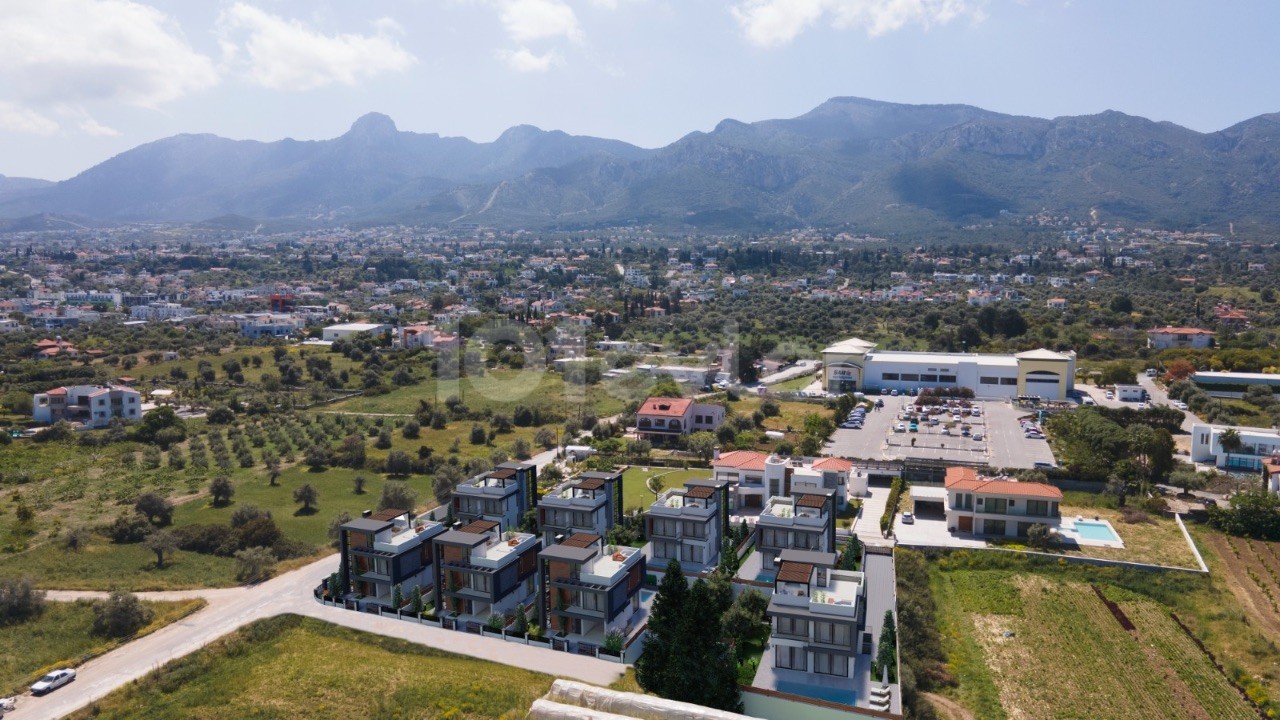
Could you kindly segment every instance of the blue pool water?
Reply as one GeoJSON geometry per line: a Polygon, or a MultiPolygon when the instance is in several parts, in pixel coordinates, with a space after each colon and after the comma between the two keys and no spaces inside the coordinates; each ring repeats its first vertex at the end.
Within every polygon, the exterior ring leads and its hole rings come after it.
{"type": "Polygon", "coordinates": [[[641,603],[646,603],[656,594],[655,591],[641,589],[640,592],[640,599],[641,603]]]}
{"type": "Polygon", "coordinates": [[[773,572],[765,571],[761,571],[755,578],[756,582],[774,583],[776,578],[775,574],[773,572]]]}
{"type": "Polygon", "coordinates": [[[855,706],[857,698],[857,692],[851,689],[824,687],[795,682],[778,680],[776,684],[777,691],[831,702],[855,706]]]}
{"type": "Polygon", "coordinates": [[[1073,526],[1076,533],[1082,538],[1097,541],[1108,541],[1115,542],[1121,540],[1113,529],[1106,523],[1090,521],[1084,521],[1076,520],[1073,526]]]}

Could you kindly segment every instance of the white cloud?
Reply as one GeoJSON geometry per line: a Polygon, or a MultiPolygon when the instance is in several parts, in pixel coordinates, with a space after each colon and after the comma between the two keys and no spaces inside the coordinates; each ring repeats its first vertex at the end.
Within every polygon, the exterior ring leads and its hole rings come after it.
{"type": "Polygon", "coordinates": [[[545,72],[553,66],[561,63],[562,59],[556,51],[549,51],[540,55],[534,53],[527,48],[522,47],[514,51],[499,51],[498,55],[513,69],[519,72],[529,73],[534,72],[545,72]]]}
{"type": "Polygon", "coordinates": [[[731,10],[747,39],[754,44],[765,47],[787,44],[808,28],[825,19],[836,29],[862,28],[869,36],[877,36],[900,29],[908,24],[929,25],[947,23],[964,14],[980,20],[983,14],[973,0],[741,0],[731,10]]]}
{"type": "Polygon", "coordinates": [[[500,12],[500,19],[509,36],[517,42],[521,42],[562,36],[575,40],[581,39],[581,32],[576,14],[572,8],[562,0],[502,0],[500,12]]]}
{"type": "Polygon", "coordinates": [[[327,35],[312,29],[301,22],[280,17],[244,3],[236,3],[220,16],[219,25],[224,55],[234,64],[243,66],[252,81],[266,88],[282,90],[309,90],[333,84],[354,85],[362,80],[385,73],[403,71],[416,62],[416,58],[389,35],[399,27],[387,18],[375,22],[376,35],[345,34],[327,35]]]}
{"type": "MultiPolygon", "coordinates": [[[[15,99],[28,109],[100,101],[119,101],[152,108],[215,84],[219,76],[212,60],[191,48],[173,21],[156,9],[127,0],[0,0],[0,78],[10,89],[15,99]]],[[[49,127],[40,122],[32,127],[49,127]]]]}
{"type": "Polygon", "coordinates": [[[54,134],[59,128],[58,123],[34,111],[20,105],[0,100],[0,130],[26,134],[41,135],[46,136],[54,134]]]}
{"type": "Polygon", "coordinates": [[[121,135],[119,131],[111,127],[102,124],[90,117],[87,117],[79,123],[79,128],[87,135],[98,137],[117,137],[121,135]]]}

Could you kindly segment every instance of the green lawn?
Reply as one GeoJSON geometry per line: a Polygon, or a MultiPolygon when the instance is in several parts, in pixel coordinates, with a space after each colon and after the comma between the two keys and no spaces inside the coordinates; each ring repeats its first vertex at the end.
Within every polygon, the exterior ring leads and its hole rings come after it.
{"type": "MultiPolygon", "coordinates": [[[[121,642],[96,636],[91,633],[93,619],[92,604],[89,600],[68,603],[47,602],[41,616],[28,621],[4,626],[0,636],[0,696],[22,691],[44,673],[56,667],[77,666],[91,657],[100,655],[118,646],[121,642]]],[[[188,615],[204,606],[202,599],[177,602],[146,602],[155,612],[154,620],[140,632],[146,634],[188,615]]]]}
{"type": "Polygon", "coordinates": [[[449,653],[391,638],[363,633],[296,616],[284,616],[256,622],[196,653],[168,664],[141,680],[105,697],[71,718],[147,718],[151,720],[187,720],[191,718],[401,718],[523,718],[532,702],[550,688],[551,676],[449,653]]]}
{"type": "Polygon", "coordinates": [[[711,471],[706,469],[694,469],[686,470],[661,467],[648,467],[632,466],[626,470],[623,477],[624,493],[623,503],[624,509],[638,508],[647,509],[656,499],[646,486],[646,481],[652,477],[661,475],[664,482],[664,488],[682,487],[691,479],[711,477],[711,471]]]}

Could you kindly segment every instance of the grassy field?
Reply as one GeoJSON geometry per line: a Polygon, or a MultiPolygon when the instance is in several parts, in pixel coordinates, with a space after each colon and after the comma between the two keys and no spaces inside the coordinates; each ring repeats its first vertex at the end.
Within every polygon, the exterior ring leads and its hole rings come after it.
{"type": "Polygon", "coordinates": [[[645,467],[632,466],[625,471],[623,477],[624,509],[638,508],[646,509],[655,501],[655,497],[647,488],[647,479],[657,476],[662,476],[664,488],[683,487],[688,480],[693,479],[710,477],[712,471],[705,469],[694,469],[686,470],[661,467],[645,467]]]}
{"type": "Polygon", "coordinates": [[[367,634],[296,616],[284,616],[254,623],[200,651],[162,667],[140,681],[109,695],[71,718],[145,718],[156,720],[199,718],[454,718],[523,718],[532,702],[550,688],[551,676],[448,653],[386,637],[367,634]]]}
{"type": "MultiPolygon", "coordinates": [[[[26,622],[5,626],[0,634],[0,696],[20,692],[46,672],[56,667],[77,666],[90,658],[104,653],[123,643],[95,636],[91,633],[93,618],[91,601],[68,602],[47,602],[41,616],[26,622]]],[[[148,634],[198,610],[206,604],[201,599],[176,602],[146,602],[155,613],[153,621],[139,633],[148,634]]]]}
{"type": "Polygon", "coordinates": [[[472,410],[510,411],[516,404],[553,411],[566,416],[576,416],[584,410],[600,416],[607,416],[622,411],[623,401],[610,395],[600,386],[582,388],[566,384],[559,374],[546,371],[494,369],[479,377],[465,377],[460,380],[437,380],[430,378],[416,385],[394,390],[384,395],[352,398],[329,406],[329,410],[359,413],[412,414],[418,409],[420,400],[442,403],[451,396],[457,396],[472,410]]]}
{"type": "Polygon", "coordinates": [[[1068,566],[1022,558],[959,551],[931,564],[931,590],[938,607],[940,629],[948,659],[947,671],[956,682],[941,691],[981,718],[1241,718],[1258,718],[1258,710],[1245,700],[1229,679],[1280,660],[1280,650],[1246,620],[1234,595],[1215,577],[1068,566]],[[1228,668],[1224,675],[1172,617],[1176,615],[1228,668]],[[1117,607],[1114,613],[1094,588],[1117,607]],[[1128,629],[1119,617],[1133,624],[1128,629]]]}
{"type": "Polygon", "coordinates": [[[1063,553],[1070,555],[1077,555],[1188,568],[1199,568],[1194,556],[1181,531],[1172,519],[1151,515],[1148,522],[1128,523],[1123,521],[1120,512],[1104,508],[1085,508],[1062,505],[1061,512],[1063,517],[1068,518],[1080,515],[1090,518],[1097,516],[1110,522],[1125,545],[1123,549],[1083,546],[1063,553]]]}

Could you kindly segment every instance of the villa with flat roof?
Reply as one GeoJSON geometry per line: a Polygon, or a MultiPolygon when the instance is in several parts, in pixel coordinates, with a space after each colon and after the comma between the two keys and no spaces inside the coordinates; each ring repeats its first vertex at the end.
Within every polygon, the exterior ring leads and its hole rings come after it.
{"type": "Polygon", "coordinates": [[[927,388],[961,387],[971,389],[977,397],[998,398],[1033,396],[1048,400],[1063,400],[1074,390],[1075,352],[1059,353],[1043,348],[1010,355],[997,354],[878,351],[874,343],[855,338],[850,338],[823,349],[823,386],[830,393],[877,392],[884,390],[912,391],[927,388]]]}
{"type": "Polygon", "coordinates": [[[612,527],[623,520],[623,470],[617,469],[609,472],[584,472],[564,481],[544,494],[539,500],[537,514],[544,545],[548,547],[578,533],[591,533],[604,537],[612,527]]]}
{"type": "Polygon", "coordinates": [[[755,522],[758,535],[757,547],[764,570],[771,571],[777,567],[780,554],[788,550],[797,550],[834,553],[836,549],[835,524],[835,509],[832,491],[819,489],[807,490],[797,490],[792,497],[772,497],[755,522]]]}
{"type": "Polygon", "coordinates": [[[420,518],[414,519],[409,511],[401,509],[387,509],[344,523],[339,530],[340,565],[339,576],[341,588],[390,607],[395,586],[401,586],[402,596],[407,599],[413,587],[418,586],[430,600],[433,586],[431,540],[447,530],[442,524],[420,518]]]}
{"type": "Polygon", "coordinates": [[[534,534],[511,531],[502,532],[497,522],[477,520],[457,530],[447,530],[434,539],[434,582],[437,614],[455,623],[455,627],[465,628],[467,623],[483,623],[492,615],[506,616],[521,602],[531,606],[537,597],[537,556],[542,547],[541,540],[534,534]]]}
{"type": "Polygon", "coordinates": [[[857,654],[859,635],[864,613],[865,578],[861,572],[835,570],[835,553],[809,552],[790,550],[782,554],[767,613],[773,628],[771,642],[774,652],[774,667],[848,678],[852,667],[851,658],[857,654]]]}
{"type": "Polygon", "coordinates": [[[627,638],[636,628],[633,622],[640,610],[640,591],[646,571],[645,555],[636,547],[607,545],[598,534],[578,533],[558,544],[546,547],[539,554],[539,573],[542,590],[538,600],[540,622],[551,634],[564,632],[576,651],[583,645],[601,646],[607,634],[614,631],[627,638]]]}
{"type": "Polygon", "coordinates": [[[1267,428],[1258,428],[1239,426],[1208,425],[1196,423],[1191,428],[1191,460],[1197,463],[1211,464],[1219,468],[1231,470],[1262,471],[1265,461],[1280,453],[1280,432],[1267,428]],[[1241,447],[1229,453],[1223,448],[1220,441],[1223,434],[1227,429],[1234,429],[1241,442],[1241,447]]]}
{"type": "Polygon", "coordinates": [[[464,524],[482,519],[498,523],[505,530],[519,527],[526,512],[537,505],[537,466],[530,463],[506,462],[457,485],[453,490],[451,501],[454,516],[464,524]]]}
{"type": "Polygon", "coordinates": [[[649,543],[646,547],[646,554],[658,565],[663,567],[672,559],[678,560],[686,571],[699,571],[711,568],[718,564],[722,544],[729,528],[728,483],[711,479],[695,479],[687,482],[685,486],[665,490],[645,513],[645,526],[649,543]]]}

